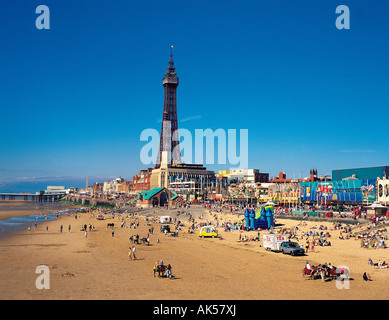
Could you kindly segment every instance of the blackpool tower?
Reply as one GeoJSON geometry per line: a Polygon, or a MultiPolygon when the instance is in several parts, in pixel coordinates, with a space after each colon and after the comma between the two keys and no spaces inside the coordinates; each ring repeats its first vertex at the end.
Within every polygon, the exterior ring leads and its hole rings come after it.
{"type": "Polygon", "coordinates": [[[178,164],[181,163],[181,155],[179,143],[179,139],[177,117],[177,104],[176,93],[179,80],[174,65],[173,55],[171,51],[169,63],[163,80],[164,92],[164,102],[160,140],[159,149],[156,162],[156,168],[159,168],[163,164],[168,166],[174,163],[178,164]]]}

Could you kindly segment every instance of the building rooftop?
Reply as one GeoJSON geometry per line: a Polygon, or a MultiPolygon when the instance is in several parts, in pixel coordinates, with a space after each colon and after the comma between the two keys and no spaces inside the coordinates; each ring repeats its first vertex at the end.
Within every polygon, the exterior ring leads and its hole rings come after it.
{"type": "Polygon", "coordinates": [[[165,188],[163,187],[156,187],[158,188],[154,188],[148,191],[143,191],[141,192],[139,197],[144,196],[142,197],[146,200],[149,200],[155,195],[159,192],[165,188]]]}

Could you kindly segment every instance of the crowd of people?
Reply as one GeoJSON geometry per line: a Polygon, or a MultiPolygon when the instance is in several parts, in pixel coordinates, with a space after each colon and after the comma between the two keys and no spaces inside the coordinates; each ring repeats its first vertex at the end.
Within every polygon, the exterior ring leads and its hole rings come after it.
{"type": "Polygon", "coordinates": [[[383,249],[387,247],[386,242],[388,239],[387,230],[385,229],[381,229],[383,230],[378,230],[370,232],[366,232],[358,235],[358,239],[361,239],[361,247],[366,248],[370,248],[377,249],[381,248],[383,249]]]}
{"type": "MultiPolygon", "coordinates": [[[[320,246],[331,246],[331,234],[334,230],[339,231],[339,240],[346,240],[352,238],[362,240],[362,247],[369,248],[386,248],[387,231],[384,225],[388,223],[386,217],[373,220],[363,232],[360,222],[357,226],[335,221],[331,227],[323,224],[318,224],[307,230],[307,223],[304,221],[299,222],[290,233],[290,237],[305,242],[305,252],[310,253],[315,251],[315,247],[320,246]],[[383,227],[377,230],[377,225],[383,227]]],[[[210,215],[205,216],[201,213],[194,211],[194,213],[190,212],[190,205],[178,209],[170,222],[177,232],[182,229],[185,225],[188,226],[188,233],[192,233],[204,226],[213,225],[217,227],[221,227],[225,232],[232,232],[233,230],[244,231],[244,215],[243,217],[244,206],[218,205],[204,205],[210,215]],[[236,217],[235,221],[231,220],[230,214],[236,217]],[[184,220],[189,222],[189,224],[183,224],[184,220]],[[228,219],[226,219],[227,214],[230,215],[228,219]]],[[[121,228],[139,228],[140,219],[133,214],[127,214],[126,218],[132,218],[131,221],[126,221],[122,218],[113,214],[112,218],[116,218],[121,219],[121,228]]],[[[168,278],[172,278],[172,269],[170,264],[166,265],[160,259],[154,267],[154,272],[163,276],[165,271],[168,278]]],[[[238,242],[243,242],[260,241],[260,230],[257,230],[258,234],[254,233],[248,235],[243,232],[239,232],[238,237],[238,242]]],[[[149,216],[145,219],[148,226],[152,227],[151,222],[159,223],[159,212],[154,216],[149,216]]],[[[129,256],[131,260],[137,260],[135,246],[129,246],[129,256]]],[[[388,268],[389,266],[386,262],[380,260],[378,263],[368,262],[378,268],[388,268]]],[[[321,265],[331,271],[331,263],[321,265]]],[[[364,273],[364,278],[371,280],[370,274],[364,273]]],[[[167,209],[155,209],[159,211],[167,209]]],[[[274,232],[281,232],[281,229],[274,232]]],[[[309,268],[308,264],[305,268],[309,268]]]]}

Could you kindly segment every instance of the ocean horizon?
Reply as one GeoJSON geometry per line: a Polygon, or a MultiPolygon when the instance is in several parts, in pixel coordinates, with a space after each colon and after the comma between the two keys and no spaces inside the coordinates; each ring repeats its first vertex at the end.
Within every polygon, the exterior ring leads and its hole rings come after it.
{"type": "MultiPolygon", "coordinates": [[[[85,188],[86,184],[86,177],[61,177],[57,178],[29,178],[7,179],[0,179],[0,193],[32,193],[34,194],[38,191],[42,191],[47,190],[47,186],[64,186],[66,190],[71,187],[80,188],[78,189],[85,188]]],[[[102,183],[103,182],[115,178],[113,177],[89,177],[89,185],[92,185],[96,182],[102,183]]]]}

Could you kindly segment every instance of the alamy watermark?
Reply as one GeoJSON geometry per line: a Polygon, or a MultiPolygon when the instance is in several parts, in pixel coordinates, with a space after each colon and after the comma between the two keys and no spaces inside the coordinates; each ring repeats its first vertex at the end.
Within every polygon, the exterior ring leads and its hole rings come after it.
{"type": "Polygon", "coordinates": [[[36,269],[35,273],[40,274],[36,279],[35,284],[36,288],[40,290],[45,289],[50,289],[50,271],[48,266],[44,265],[39,265],[36,269]]]}
{"type": "MultiPolygon", "coordinates": [[[[40,30],[45,29],[50,29],[50,8],[46,5],[40,5],[36,7],[35,13],[40,15],[36,19],[35,24],[36,28],[40,30]]],[[[336,19],[335,24],[337,29],[350,29],[350,8],[346,5],[340,5],[336,7],[335,13],[340,14],[336,19]]]]}
{"type": "MultiPolygon", "coordinates": [[[[225,130],[220,128],[215,130],[209,129],[195,129],[194,136],[188,129],[180,128],[177,133],[169,134],[164,134],[163,146],[170,146],[170,139],[180,142],[176,147],[181,155],[181,162],[189,164],[196,163],[214,164],[223,165],[227,164],[241,168],[248,168],[248,129],[239,129],[239,142],[237,138],[237,129],[231,129],[225,130]],[[204,151],[205,153],[205,162],[204,159],[204,151]],[[217,138],[217,143],[214,142],[217,138]]],[[[140,135],[140,141],[148,142],[142,148],[140,152],[140,160],[145,165],[155,164],[157,160],[157,156],[159,151],[160,139],[160,133],[155,129],[149,128],[142,131],[140,135]]],[[[164,121],[163,128],[170,128],[170,121],[164,121]]],[[[176,150],[166,150],[174,154],[176,150]]]]}
{"type": "Polygon", "coordinates": [[[339,275],[336,280],[336,288],[340,290],[345,289],[350,289],[350,276],[348,267],[346,266],[341,265],[336,268],[336,274],[340,274],[339,275]]]}
{"type": "Polygon", "coordinates": [[[35,13],[40,14],[36,19],[35,24],[36,28],[40,30],[45,29],[50,29],[50,11],[48,6],[44,5],[39,5],[36,9],[35,13]]]}
{"type": "Polygon", "coordinates": [[[340,14],[337,18],[335,22],[336,28],[340,30],[343,29],[350,29],[350,10],[348,6],[344,5],[338,5],[335,11],[336,14],[340,14]]]}

